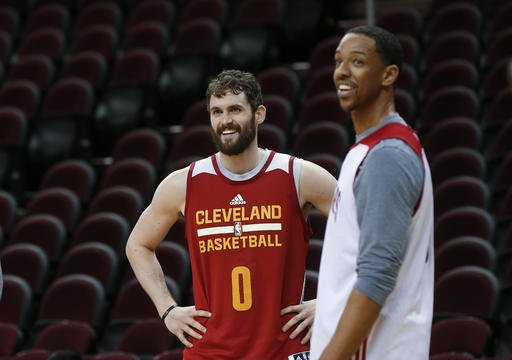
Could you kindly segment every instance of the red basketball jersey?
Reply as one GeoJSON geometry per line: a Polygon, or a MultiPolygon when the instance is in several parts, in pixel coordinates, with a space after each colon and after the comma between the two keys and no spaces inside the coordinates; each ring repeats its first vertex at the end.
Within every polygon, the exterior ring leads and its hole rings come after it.
{"type": "Polygon", "coordinates": [[[193,348],[184,350],[184,359],[237,359],[287,359],[290,355],[307,350],[309,346],[300,345],[300,336],[292,341],[288,337],[291,331],[284,333],[280,329],[292,316],[280,316],[280,310],[286,306],[300,304],[302,297],[309,230],[298,202],[293,173],[293,157],[271,151],[258,172],[241,179],[231,179],[221,173],[215,155],[192,164],[188,176],[185,214],[187,239],[192,266],[194,300],[196,308],[212,312],[211,318],[197,318],[208,329],[201,340],[192,339],[193,348]]]}

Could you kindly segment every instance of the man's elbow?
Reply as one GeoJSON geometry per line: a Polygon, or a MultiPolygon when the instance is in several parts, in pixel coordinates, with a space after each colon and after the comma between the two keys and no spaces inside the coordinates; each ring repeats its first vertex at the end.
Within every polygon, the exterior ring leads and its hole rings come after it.
{"type": "Polygon", "coordinates": [[[141,252],[142,247],[140,243],[132,236],[130,236],[127,241],[125,247],[125,252],[126,256],[129,261],[130,261],[138,256],[136,255],[141,252]]]}
{"type": "Polygon", "coordinates": [[[355,288],[372,300],[382,306],[385,302],[388,297],[394,289],[396,282],[396,276],[392,276],[391,274],[386,275],[380,274],[372,274],[363,276],[359,276],[355,286],[355,288]]]}
{"type": "Polygon", "coordinates": [[[124,248],[127,259],[130,260],[134,251],[134,246],[130,240],[130,238],[126,243],[124,248]]]}

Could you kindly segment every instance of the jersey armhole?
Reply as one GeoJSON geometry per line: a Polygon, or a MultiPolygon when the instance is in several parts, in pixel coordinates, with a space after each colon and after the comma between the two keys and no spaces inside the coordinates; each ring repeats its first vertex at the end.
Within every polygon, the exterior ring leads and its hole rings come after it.
{"type": "Polygon", "coordinates": [[[293,186],[294,187],[297,198],[297,200],[300,206],[299,190],[300,184],[300,175],[302,171],[302,168],[303,164],[302,159],[299,159],[293,156],[290,156],[289,161],[289,168],[288,170],[292,180],[293,186]]]}
{"type": "Polygon", "coordinates": [[[196,162],[195,161],[190,164],[189,169],[187,174],[186,189],[186,194],[183,212],[185,213],[181,214],[185,217],[187,212],[187,206],[188,202],[187,199],[189,198],[189,194],[191,187],[190,185],[192,180],[192,176],[196,162]]]}
{"type": "MultiPolygon", "coordinates": [[[[402,140],[405,144],[409,146],[418,157],[421,162],[425,179],[426,172],[425,163],[423,157],[423,149],[415,130],[409,126],[398,123],[391,123],[384,126],[359,142],[353,145],[362,144],[369,146],[369,150],[361,162],[362,165],[368,154],[376,144],[385,139],[395,139],[402,140]]],[[[415,215],[421,203],[423,192],[423,186],[416,204],[413,209],[412,217],[415,215]]],[[[354,178],[354,182],[358,175],[361,167],[359,167],[354,178]]]]}

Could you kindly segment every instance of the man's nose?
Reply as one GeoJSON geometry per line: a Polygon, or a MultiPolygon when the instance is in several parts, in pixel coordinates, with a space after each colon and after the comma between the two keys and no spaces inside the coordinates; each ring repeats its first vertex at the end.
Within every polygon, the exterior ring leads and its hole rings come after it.
{"type": "Polygon", "coordinates": [[[221,116],[221,123],[224,124],[232,123],[233,122],[232,117],[229,112],[223,112],[221,116]]]}
{"type": "Polygon", "coordinates": [[[342,79],[348,77],[350,74],[349,69],[346,62],[342,62],[336,66],[334,70],[334,78],[337,79],[342,79]]]}

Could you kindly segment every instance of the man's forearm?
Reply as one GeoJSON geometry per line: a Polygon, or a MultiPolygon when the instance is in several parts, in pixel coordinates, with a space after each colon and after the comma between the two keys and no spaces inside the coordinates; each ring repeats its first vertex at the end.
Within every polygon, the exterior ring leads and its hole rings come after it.
{"type": "Polygon", "coordinates": [[[350,360],[368,336],[380,312],[381,306],[356,289],[353,289],[344,311],[341,316],[334,334],[321,356],[320,360],[350,360]]]}
{"type": "Polygon", "coordinates": [[[141,285],[153,302],[160,316],[171,304],[176,302],[173,298],[168,289],[162,269],[154,253],[155,252],[141,246],[128,245],[126,251],[127,257],[136,277],[141,285]]]}

